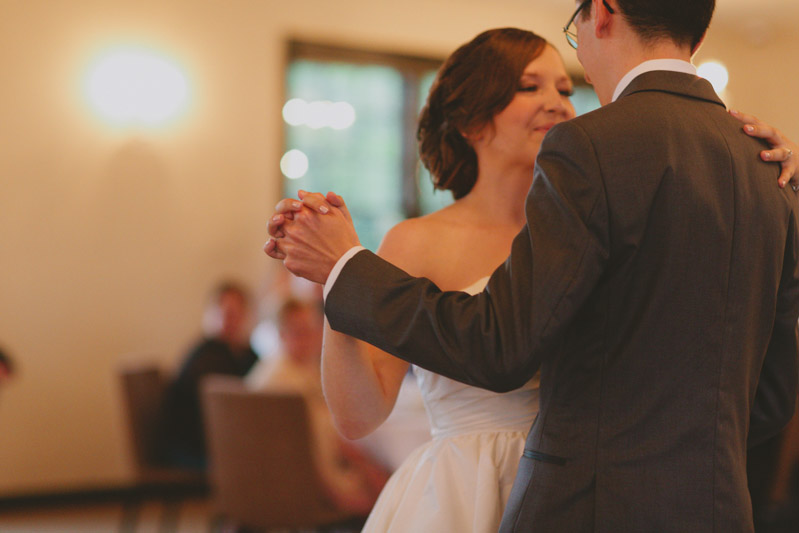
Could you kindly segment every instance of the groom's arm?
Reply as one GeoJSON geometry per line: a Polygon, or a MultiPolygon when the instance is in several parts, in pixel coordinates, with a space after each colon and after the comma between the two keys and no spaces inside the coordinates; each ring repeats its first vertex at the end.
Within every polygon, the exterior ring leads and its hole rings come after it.
{"type": "Polygon", "coordinates": [[[763,363],[750,416],[750,425],[747,445],[751,447],[763,442],[781,431],[792,417],[796,404],[799,375],[799,333],[796,318],[799,313],[799,222],[795,207],[791,217],[791,224],[787,235],[783,263],[782,275],[778,291],[775,319],[770,340],[763,363]]]}
{"type": "MultiPolygon", "coordinates": [[[[592,290],[604,269],[608,256],[608,218],[602,178],[592,144],[581,128],[566,122],[553,129],[544,141],[538,159],[536,175],[526,203],[527,224],[514,240],[510,257],[493,274],[484,292],[474,296],[459,292],[442,292],[429,280],[412,277],[368,251],[359,252],[343,266],[326,299],[326,314],[333,329],[366,341],[409,362],[457,380],[496,391],[510,390],[522,385],[537,371],[542,357],[552,348],[592,290]]],[[[474,242],[474,254],[480,254],[480,242],[474,242]]]]}

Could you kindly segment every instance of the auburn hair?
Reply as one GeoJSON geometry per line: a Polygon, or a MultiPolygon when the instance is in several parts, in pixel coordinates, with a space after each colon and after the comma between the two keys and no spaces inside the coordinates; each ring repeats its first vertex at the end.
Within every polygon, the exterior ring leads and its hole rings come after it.
{"type": "Polygon", "coordinates": [[[522,75],[527,65],[541,54],[548,42],[532,32],[515,28],[500,28],[483,32],[451,54],[439,70],[420,116],[417,137],[421,161],[431,174],[435,189],[451,190],[455,199],[461,198],[470,192],[476,182],[478,169],[476,154],[464,136],[486,125],[509,104],[517,92],[522,75]]]}

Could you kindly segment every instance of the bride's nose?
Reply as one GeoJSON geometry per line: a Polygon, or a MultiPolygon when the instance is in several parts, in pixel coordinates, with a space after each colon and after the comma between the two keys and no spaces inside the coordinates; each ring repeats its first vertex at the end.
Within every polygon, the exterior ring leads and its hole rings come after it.
{"type": "Polygon", "coordinates": [[[552,88],[546,91],[545,109],[549,112],[554,113],[566,113],[568,105],[567,102],[567,97],[564,97],[562,93],[556,88],[552,88]]]}

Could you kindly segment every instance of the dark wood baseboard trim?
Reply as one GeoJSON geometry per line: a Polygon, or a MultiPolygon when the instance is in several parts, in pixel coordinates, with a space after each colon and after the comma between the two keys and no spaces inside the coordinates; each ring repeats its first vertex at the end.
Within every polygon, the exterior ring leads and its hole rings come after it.
{"type": "Polygon", "coordinates": [[[124,504],[152,499],[165,500],[203,498],[209,496],[209,488],[205,486],[190,486],[184,485],[168,486],[156,484],[143,484],[139,485],[80,488],[43,492],[13,494],[0,497],[0,514],[4,511],[15,511],[28,508],[57,507],[80,505],[90,505],[119,503],[124,504]]]}

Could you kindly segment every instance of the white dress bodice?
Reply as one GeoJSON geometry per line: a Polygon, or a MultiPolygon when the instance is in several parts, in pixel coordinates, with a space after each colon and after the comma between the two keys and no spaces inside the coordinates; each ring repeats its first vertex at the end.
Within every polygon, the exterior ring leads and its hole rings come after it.
{"type": "MultiPolygon", "coordinates": [[[[433,437],[454,435],[477,431],[500,431],[504,429],[513,430],[529,430],[538,411],[538,380],[537,376],[521,388],[507,393],[497,393],[464,384],[415,366],[414,370],[426,407],[433,437]]],[[[474,295],[484,288],[489,278],[485,277],[477,281],[463,291],[474,295]]]]}
{"type": "Polygon", "coordinates": [[[413,367],[423,397],[431,428],[431,434],[433,438],[456,435],[479,431],[529,430],[538,411],[538,381],[536,377],[520,389],[500,394],[466,385],[420,368],[413,367]]]}

